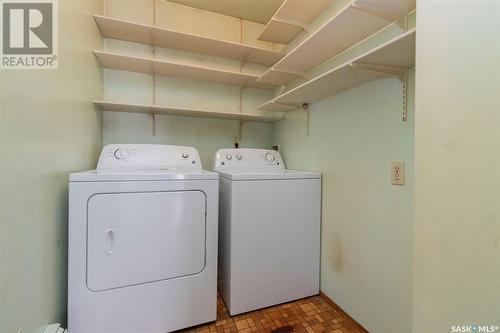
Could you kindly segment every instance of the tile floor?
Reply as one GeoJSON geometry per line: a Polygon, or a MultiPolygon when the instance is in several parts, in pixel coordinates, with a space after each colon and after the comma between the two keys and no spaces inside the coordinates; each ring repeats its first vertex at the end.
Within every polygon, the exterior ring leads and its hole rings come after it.
{"type": "Polygon", "coordinates": [[[234,332],[243,333],[247,332],[270,333],[305,332],[312,333],[319,332],[342,333],[367,333],[361,328],[350,318],[335,308],[319,296],[315,296],[288,303],[267,308],[231,317],[219,294],[217,304],[217,321],[178,332],[209,333],[227,333],[234,332]]]}

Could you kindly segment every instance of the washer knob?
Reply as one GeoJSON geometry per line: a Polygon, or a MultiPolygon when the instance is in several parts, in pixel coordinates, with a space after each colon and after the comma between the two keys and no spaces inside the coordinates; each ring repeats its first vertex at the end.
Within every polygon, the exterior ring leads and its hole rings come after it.
{"type": "Polygon", "coordinates": [[[227,154],[226,157],[227,160],[231,160],[232,159],[232,155],[231,154],[227,154]]]}
{"type": "Polygon", "coordinates": [[[189,156],[189,154],[185,152],[183,152],[182,155],[183,158],[188,158],[189,156]]]}
{"type": "Polygon", "coordinates": [[[238,160],[242,160],[243,156],[241,154],[237,154],[236,157],[238,160]]]}
{"type": "Polygon", "coordinates": [[[124,159],[129,155],[129,153],[128,149],[124,148],[119,148],[114,151],[114,157],[119,160],[124,159]]]}
{"type": "Polygon", "coordinates": [[[266,153],[265,155],[265,159],[268,161],[272,162],[275,161],[275,157],[274,155],[270,153],[266,153]]]}

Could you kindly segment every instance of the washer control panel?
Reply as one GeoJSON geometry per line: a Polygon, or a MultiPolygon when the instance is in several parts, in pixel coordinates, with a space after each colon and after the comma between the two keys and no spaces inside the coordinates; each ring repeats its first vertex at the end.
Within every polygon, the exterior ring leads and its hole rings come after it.
{"type": "Polygon", "coordinates": [[[284,170],[285,166],[280,154],[280,153],[274,150],[260,149],[251,149],[241,148],[239,149],[221,149],[216,153],[214,165],[214,170],[224,170],[228,169],[237,170],[284,170]]]}
{"type": "Polygon", "coordinates": [[[144,144],[111,144],[104,147],[100,156],[97,167],[98,170],[145,169],[166,169],[177,170],[181,169],[192,170],[202,170],[201,161],[197,150],[193,147],[166,145],[144,144]]]}

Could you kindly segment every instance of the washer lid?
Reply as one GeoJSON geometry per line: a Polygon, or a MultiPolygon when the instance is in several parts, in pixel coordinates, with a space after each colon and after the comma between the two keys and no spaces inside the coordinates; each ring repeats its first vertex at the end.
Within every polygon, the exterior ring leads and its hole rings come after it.
{"type": "Polygon", "coordinates": [[[70,182],[95,182],[118,181],[156,181],[189,180],[218,180],[218,175],[217,173],[204,170],[196,171],[190,171],[171,169],[147,169],[145,170],[137,169],[135,170],[109,170],[105,171],[101,170],[93,170],[75,173],[70,174],[70,182]]]}
{"type": "Polygon", "coordinates": [[[243,171],[276,172],[285,170],[285,166],[283,161],[279,152],[273,150],[261,149],[252,149],[242,148],[240,149],[221,149],[217,151],[214,161],[214,169],[219,172],[236,171],[236,170],[243,171]]]}
{"type": "Polygon", "coordinates": [[[298,179],[321,179],[321,174],[317,172],[313,172],[293,170],[283,170],[272,172],[257,171],[243,170],[227,170],[223,171],[219,171],[221,177],[231,180],[275,180],[298,179]]]}
{"type": "Polygon", "coordinates": [[[243,148],[241,149],[221,149],[217,151],[214,161],[214,169],[220,173],[221,177],[233,180],[265,180],[321,178],[321,173],[313,172],[290,170],[286,170],[283,160],[279,152],[273,150],[261,149],[249,149],[243,148]]]}

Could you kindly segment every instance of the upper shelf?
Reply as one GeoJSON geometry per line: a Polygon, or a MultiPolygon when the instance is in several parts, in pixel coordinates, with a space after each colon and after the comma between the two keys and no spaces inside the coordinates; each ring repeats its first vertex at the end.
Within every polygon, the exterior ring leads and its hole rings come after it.
{"type": "Polygon", "coordinates": [[[251,114],[235,112],[224,112],[196,109],[151,105],[121,103],[102,101],[94,101],[94,104],[103,110],[112,111],[142,113],[166,114],[169,115],[193,117],[209,118],[228,119],[247,121],[266,122],[271,122],[281,120],[284,118],[283,114],[273,115],[272,114],[268,115],[251,114]]]}
{"type": "Polygon", "coordinates": [[[352,88],[377,79],[395,75],[401,76],[405,70],[415,65],[415,40],[416,30],[412,29],[377,47],[352,60],[341,65],[282,94],[261,106],[257,109],[269,111],[277,111],[276,105],[283,105],[282,111],[292,110],[305,104],[307,104],[352,88]]]}
{"type": "Polygon", "coordinates": [[[415,8],[415,0],[356,0],[351,2],[322,26],[304,40],[261,76],[258,81],[262,83],[285,84],[297,77],[306,73],[312,69],[337,55],[378,31],[392,22],[399,20],[415,8]],[[281,74],[288,73],[287,77],[281,74]]]}
{"type": "Polygon", "coordinates": [[[183,50],[193,52],[209,54],[224,57],[255,63],[267,65],[272,65],[284,57],[284,53],[244,44],[189,34],[131,22],[97,15],[93,15],[103,37],[118,39],[135,42],[155,45],[156,46],[183,50]]]}
{"type": "Polygon", "coordinates": [[[258,39],[283,44],[287,44],[292,40],[303,30],[309,30],[307,26],[331,4],[331,0],[285,0],[281,6],[274,15],[262,31],[258,39]]]}
{"type": "Polygon", "coordinates": [[[269,84],[265,84],[257,83],[258,75],[232,71],[225,71],[212,68],[191,65],[155,59],[131,56],[117,54],[94,50],[95,55],[103,67],[108,68],[138,72],[185,77],[222,83],[243,86],[265,89],[270,89],[274,87],[269,84]]]}

